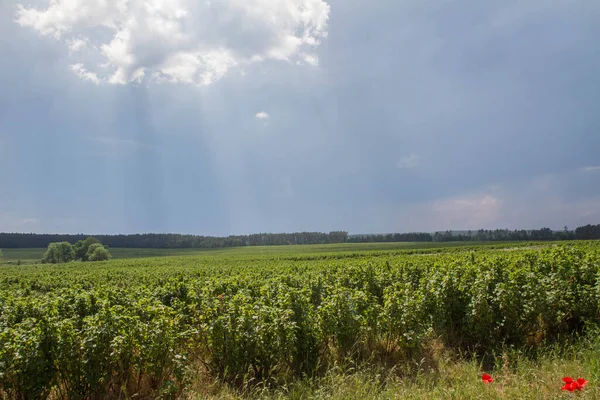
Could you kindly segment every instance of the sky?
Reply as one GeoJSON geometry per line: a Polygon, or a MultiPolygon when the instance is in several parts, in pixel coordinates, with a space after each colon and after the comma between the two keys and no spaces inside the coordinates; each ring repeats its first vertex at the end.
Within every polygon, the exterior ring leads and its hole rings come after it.
{"type": "Polygon", "coordinates": [[[0,5],[0,232],[75,233],[123,233],[164,232],[218,235],[276,232],[347,230],[352,233],[431,231],[454,229],[496,229],[573,228],[600,220],[600,2],[585,0],[377,0],[13,0],[1,0],[0,5]]]}

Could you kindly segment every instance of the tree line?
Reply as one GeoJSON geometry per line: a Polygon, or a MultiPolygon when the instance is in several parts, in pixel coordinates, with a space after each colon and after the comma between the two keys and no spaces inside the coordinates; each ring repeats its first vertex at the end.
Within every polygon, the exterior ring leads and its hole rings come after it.
{"type": "Polygon", "coordinates": [[[575,230],[575,234],[576,238],[583,240],[591,240],[600,238],[600,224],[596,225],[591,225],[589,224],[584,226],[579,227],[575,230]]]}
{"type": "Polygon", "coordinates": [[[347,238],[347,242],[350,243],[378,242],[429,242],[433,241],[433,236],[429,233],[394,233],[390,234],[385,234],[363,235],[353,235],[347,238]]]}
{"type": "MultiPolygon", "coordinates": [[[[107,247],[139,248],[214,248],[254,246],[343,243],[387,242],[439,242],[462,241],[534,241],[557,240],[583,240],[600,239],[600,224],[583,226],[573,230],[566,229],[559,231],[555,231],[548,228],[533,230],[500,230],[449,231],[430,233],[398,233],[367,235],[350,235],[344,231],[335,231],[327,233],[317,232],[275,233],[263,233],[247,235],[235,235],[224,237],[172,234],[94,235],[99,240],[107,247]]],[[[0,233],[0,248],[24,248],[47,247],[50,243],[59,242],[67,242],[73,245],[79,241],[85,241],[88,235],[78,234],[72,235],[20,233],[0,233]]]]}
{"type": "MultiPolygon", "coordinates": [[[[247,235],[239,235],[224,237],[220,237],[174,234],[158,234],[104,235],[93,235],[105,245],[110,247],[133,248],[214,248],[248,246],[315,244],[342,243],[347,242],[348,232],[334,231],[329,233],[313,232],[283,233],[263,233],[247,235]]],[[[67,242],[74,244],[78,241],[87,239],[88,235],[78,234],[73,235],[67,234],[0,233],[0,248],[28,248],[45,247],[54,242],[67,242]]]]}
{"type": "Polygon", "coordinates": [[[359,243],[368,242],[449,242],[472,241],[549,241],[572,240],[589,240],[600,239],[600,224],[598,225],[588,225],[580,227],[574,230],[570,230],[566,227],[560,231],[555,231],[549,228],[545,228],[530,230],[509,230],[505,229],[487,230],[482,229],[478,230],[462,231],[441,231],[433,233],[399,233],[389,234],[355,235],[349,236],[347,242],[359,243]]]}
{"type": "Polygon", "coordinates": [[[438,242],[467,241],[548,241],[584,239],[577,237],[576,232],[570,230],[566,227],[561,231],[554,231],[549,228],[544,228],[536,230],[483,230],[462,232],[457,234],[451,231],[439,232],[434,233],[432,237],[433,241],[438,242]]]}

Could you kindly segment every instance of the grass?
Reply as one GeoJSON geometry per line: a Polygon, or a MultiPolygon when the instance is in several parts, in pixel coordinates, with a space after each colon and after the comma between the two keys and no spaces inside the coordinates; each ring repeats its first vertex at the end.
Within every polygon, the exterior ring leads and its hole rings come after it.
{"type": "Polygon", "coordinates": [[[23,249],[2,249],[3,257],[4,258],[0,258],[0,261],[13,261],[22,260],[23,262],[38,261],[41,259],[46,249],[38,248],[25,248],[23,249]]]}
{"type": "MultiPolygon", "coordinates": [[[[350,252],[376,252],[421,249],[452,248],[470,246],[506,246],[511,244],[499,242],[449,242],[445,243],[435,242],[384,242],[382,243],[351,243],[304,245],[262,246],[251,246],[213,249],[198,249],[194,248],[180,249],[123,248],[109,248],[114,259],[143,258],[153,257],[210,255],[219,256],[223,255],[242,256],[286,256],[350,252]]],[[[47,248],[21,248],[19,249],[2,249],[3,255],[0,259],[0,263],[16,264],[20,260],[22,264],[32,264],[40,261],[47,248]]],[[[519,242],[513,244],[517,247],[529,244],[525,242],[519,242]]]]}
{"type": "MultiPolygon", "coordinates": [[[[153,257],[166,256],[187,255],[187,254],[194,255],[199,253],[198,249],[145,249],[123,248],[110,248],[111,253],[115,259],[153,257]]],[[[3,258],[0,260],[7,261],[16,261],[20,260],[25,263],[35,262],[41,260],[47,248],[20,248],[18,249],[3,249],[3,258]]]]}
{"type": "Polygon", "coordinates": [[[265,387],[251,387],[244,390],[236,390],[216,382],[205,382],[194,387],[186,395],[187,400],[208,399],[392,399],[516,399],[600,399],[600,336],[598,332],[570,344],[547,347],[533,356],[511,349],[497,355],[495,365],[486,371],[478,359],[458,360],[449,353],[441,353],[434,361],[401,368],[383,369],[379,367],[338,367],[331,370],[323,377],[302,380],[291,385],[273,389],[265,387]],[[580,392],[571,393],[561,390],[563,376],[582,377],[588,380],[588,385],[580,392]],[[480,380],[483,372],[491,373],[495,381],[487,385],[480,380]]]}

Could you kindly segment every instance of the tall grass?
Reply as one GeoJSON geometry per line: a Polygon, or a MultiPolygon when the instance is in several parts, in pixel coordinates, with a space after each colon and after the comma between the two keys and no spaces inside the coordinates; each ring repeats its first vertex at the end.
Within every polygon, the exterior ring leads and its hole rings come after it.
{"type": "Polygon", "coordinates": [[[431,360],[413,360],[411,364],[399,364],[390,369],[368,363],[359,366],[345,365],[330,369],[324,376],[316,378],[305,378],[290,385],[273,389],[263,385],[254,385],[250,382],[243,388],[233,388],[216,381],[198,379],[183,396],[188,400],[207,399],[354,399],[358,400],[373,399],[409,399],[418,400],[441,399],[532,399],[600,399],[600,332],[594,331],[581,338],[573,338],[560,344],[547,345],[535,350],[507,348],[495,354],[487,354],[487,360],[476,357],[461,358],[458,354],[448,351],[433,351],[437,355],[431,360]],[[572,393],[561,391],[563,376],[582,377],[588,379],[588,385],[580,392],[572,393]],[[481,375],[485,372],[491,374],[495,381],[487,385],[482,382],[481,375]]]}

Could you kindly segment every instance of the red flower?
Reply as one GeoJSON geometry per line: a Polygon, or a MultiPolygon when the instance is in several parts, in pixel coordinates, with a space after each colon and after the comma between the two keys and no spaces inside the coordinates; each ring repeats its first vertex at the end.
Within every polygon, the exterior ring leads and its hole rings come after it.
{"type": "Polygon", "coordinates": [[[493,382],[493,378],[489,375],[484,373],[481,378],[484,383],[487,384],[491,383],[493,382]]]}
{"type": "Polygon", "coordinates": [[[569,382],[571,383],[567,383],[560,389],[563,390],[567,390],[571,392],[573,392],[577,389],[580,390],[580,389],[577,382],[569,382]]]}
{"type": "Polygon", "coordinates": [[[576,390],[580,391],[581,389],[587,385],[587,381],[583,378],[579,378],[575,381],[570,377],[567,376],[562,378],[563,382],[565,382],[565,386],[564,384],[561,390],[567,390],[571,392],[573,392],[576,390]]]}

